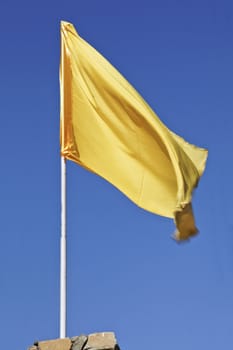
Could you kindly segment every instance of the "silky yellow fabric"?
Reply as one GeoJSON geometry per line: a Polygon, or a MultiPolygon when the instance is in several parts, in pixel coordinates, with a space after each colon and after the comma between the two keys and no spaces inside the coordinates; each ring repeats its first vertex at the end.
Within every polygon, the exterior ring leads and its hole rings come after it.
{"type": "Polygon", "coordinates": [[[61,54],[60,77],[61,101],[61,155],[73,161],[104,178],[115,186],[140,207],[157,214],[175,219],[177,230],[175,236],[178,240],[186,239],[193,235],[197,232],[192,211],[191,200],[193,190],[204,170],[207,156],[207,151],[189,144],[168,129],[138,93],[110,63],[92,47],[78,35],[72,24],[65,22],[61,22],[61,54]]]}

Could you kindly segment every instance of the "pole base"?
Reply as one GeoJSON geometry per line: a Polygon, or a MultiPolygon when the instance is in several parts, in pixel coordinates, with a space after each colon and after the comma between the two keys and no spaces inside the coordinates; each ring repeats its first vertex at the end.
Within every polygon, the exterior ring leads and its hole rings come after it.
{"type": "Polygon", "coordinates": [[[114,332],[103,332],[101,333],[94,333],[87,336],[85,335],[76,336],[71,338],[58,339],[43,341],[39,341],[33,343],[35,344],[27,349],[29,350],[120,350],[116,340],[114,332]]]}

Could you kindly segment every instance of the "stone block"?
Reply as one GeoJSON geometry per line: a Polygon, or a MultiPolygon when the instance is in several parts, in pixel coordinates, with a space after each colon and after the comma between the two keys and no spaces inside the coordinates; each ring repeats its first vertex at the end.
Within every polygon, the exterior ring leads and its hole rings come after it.
{"type": "Polygon", "coordinates": [[[84,350],[115,350],[117,345],[115,334],[112,332],[104,332],[102,333],[97,333],[91,334],[88,336],[88,340],[84,348],[84,350]]]}
{"type": "Polygon", "coordinates": [[[88,337],[84,335],[79,335],[81,336],[78,336],[71,338],[72,345],[71,350],[83,350],[84,347],[87,342],[88,338],[88,337]]]}
{"type": "Polygon", "coordinates": [[[70,350],[71,348],[71,341],[69,338],[65,338],[63,339],[59,339],[44,341],[38,342],[38,344],[39,350],[70,350]]]}

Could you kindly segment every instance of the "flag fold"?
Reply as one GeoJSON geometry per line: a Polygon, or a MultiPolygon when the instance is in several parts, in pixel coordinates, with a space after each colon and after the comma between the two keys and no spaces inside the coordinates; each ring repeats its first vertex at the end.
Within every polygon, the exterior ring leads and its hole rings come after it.
{"type": "Polygon", "coordinates": [[[61,61],[60,68],[61,124],[60,136],[61,148],[61,155],[106,179],[140,207],[151,212],[170,218],[174,218],[177,229],[174,237],[178,240],[184,240],[197,233],[191,202],[193,190],[196,186],[204,170],[207,157],[207,151],[190,144],[167,128],[149,106],[138,93],[114,67],[99,53],[78,35],[73,25],[67,22],[61,22],[61,61]]]}

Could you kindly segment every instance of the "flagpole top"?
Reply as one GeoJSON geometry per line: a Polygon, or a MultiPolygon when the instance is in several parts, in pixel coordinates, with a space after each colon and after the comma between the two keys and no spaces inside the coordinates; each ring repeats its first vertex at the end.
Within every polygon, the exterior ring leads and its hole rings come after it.
{"type": "Polygon", "coordinates": [[[63,20],[60,21],[61,26],[65,26],[70,24],[71,23],[63,20]]]}
{"type": "Polygon", "coordinates": [[[65,21],[61,20],[63,21],[60,21],[61,30],[62,29],[66,29],[68,27],[73,27],[72,23],[65,21]]]}

